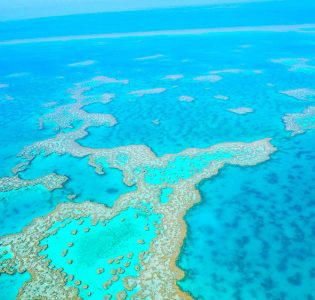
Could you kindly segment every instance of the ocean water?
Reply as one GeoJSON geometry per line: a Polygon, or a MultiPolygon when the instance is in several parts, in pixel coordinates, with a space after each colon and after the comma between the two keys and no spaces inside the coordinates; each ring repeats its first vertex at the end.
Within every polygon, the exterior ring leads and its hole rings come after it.
{"type": "MultiPolygon", "coordinates": [[[[45,42],[1,43],[6,40],[135,31],[172,30],[241,26],[290,25],[313,23],[314,3],[305,1],[305,5],[292,1],[276,2],[246,4],[226,7],[164,10],[149,13],[139,12],[109,14],[106,22],[102,14],[94,16],[77,16],[2,23],[0,39],[0,177],[13,176],[12,168],[26,159],[18,155],[25,147],[83,127],[83,122],[76,122],[74,128],[40,127],[39,119],[62,105],[74,105],[73,89],[98,76],[106,76],[107,82],[84,92],[87,102],[81,109],[88,114],[112,114],[118,122],[113,126],[91,126],[86,129],[86,135],[76,139],[74,149],[113,149],[123,146],[146,145],[161,159],[191,148],[205,148],[224,142],[252,142],[269,137],[277,150],[268,161],[256,166],[226,166],[214,177],[204,179],[196,185],[202,199],[183,216],[188,230],[175,263],[186,273],[178,283],[180,288],[195,299],[216,300],[244,300],[259,299],[286,300],[315,299],[315,144],[314,115],[299,119],[298,123],[308,127],[306,133],[293,136],[287,129],[282,117],[288,114],[302,113],[308,106],[315,106],[315,28],[288,30],[271,29],[265,30],[250,29],[200,34],[183,34],[122,37],[45,42]],[[89,99],[103,99],[104,94],[112,94],[111,102],[88,103],[89,99]],[[126,18],[133,26],[121,25],[118,18],[126,18]],[[84,19],[89,21],[86,27],[77,25],[84,19]],[[157,22],[163,14],[167,17],[165,23],[157,22]],[[253,18],[258,11],[266,13],[253,18]],[[224,17],[213,19],[214,13],[224,17]],[[128,85],[118,80],[128,80],[128,85]],[[152,20],[144,27],[145,20],[152,20]],[[188,12],[191,18],[186,22],[188,12]]],[[[23,180],[33,180],[52,173],[68,176],[62,187],[50,191],[40,184],[0,192],[0,236],[19,234],[37,218],[47,216],[61,203],[84,204],[87,200],[117,210],[116,202],[122,195],[141,192],[144,184],[159,186],[160,201],[165,210],[177,191],[168,185],[177,184],[215,163],[238,154],[219,150],[213,154],[200,154],[193,158],[181,154],[167,161],[166,167],[145,164],[143,180],[140,185],[126,186],[122,170],[112,168],[104,161],[104,174],[98,174],[89,161],[90,155],[75,156],[71,153],[61,154],[56,151],[48,155],[43,152],[31,159],[30,164],[16,174],[23,180]]],[[[93,227],[90,239],[81,238],[86,234],[70,235],[78,226],[78,219],[68,217],[69,224],[59,229],[56,235],[41,236],[38,246],[50,245],[38,254],[47,256],[56,269],[60,268],[89,286],[86,290],[80,285],[79,294],[82,298],[99,299],[103,294],[102,285],[112,277],[106,265],[106,277],[99,277],[96,269],[114,256],[125,255],[132,250],[136,254],[124,276],[136,277],[135,267],[140,253],[149,250],[148,244],[156,238],[157,232],[142,228],[160,221],[160,216],[153,213],[134,220],[135,207],[133,201],[130,208],[123,207],[105,228],[101,223],[93,227]],[[61,243],[71,238],[75,241],[70,256],[73,263],[67,263],[60,254],[66,246],[61,243]]],[[[0,267],[0,299],[14,299],[23,285],[30,277],[28,272],[9,277],[0,267]]],[[[106,291],[114,296],[123,290],[132,297],[119,280],[106,291]]],[[[123,165],[129,163],[128,157],[120,156],[123,165]]],[[[86,224],[92,225],[89,217],[82,218],[86,224]]],[[[73,287],[78,284],[68,282],[67,286],[73,287]]]]}
{"type": "Polygon", "coordinates": [[[58,203],[56,200],[53,200],[51,194],[45,188],[40,185],[36,185],[36,186],[24,188],[17,190],[9,191],[0,193],[1,202],[0,210],[3,217],[0,222],[1,226],[1,235],[12,234],[21,231],[25,226],[29,225],[34,218],[44,215],[50,212],[58,203]]]}
{"type": "Polygon", "coordinates": [[[58,174],[67,176],[69,178],[62,191],[55,190],[54,198],[60,197],[64,199],[68,196],[74,195],[75,196],[73,200],[76,202],[91,201],[102,203],[108,206],[112,206],[114,202],[118,199],[119,195],[127,193],[135,189],[135,187],[128,187],[123,182],[123,176],[119,170],[110,168],[104,168],[104,174],[100,175],[96,173],[94,168],[88,165],[88,158],[77,158],[67,155],[61,156],[54,154],[47,157],[43,157],[39,156],[34,159],[31,164],[26,170],[19,173],[21,178],[27,180],[38,178],[54,172],[58,174]]]}
{"type": "Polygon", "coordinates": [[[315,170],[313,162],[315,157],[314,146],[314,131],[296,138],[284,141],[281,148],[271,160],[253,169],[249,168],[228,167],[212,180],[201,183],[200,188],[203,201],[189,211],[185,219],[189,225],[188,233],[179,264],[186,272],[186,277],[181,281],[180,286],[194,295],[196,299],[313,299],[315,290],[314,279],[315,260],[314,255],[314,190],[315,170]]]}
{"type": "Polygon", "coordinates": [[[2,299],[15,299],[18,293],[20,288],[22,287],[24,283],[30,279],[30,274],[26,272],[27,273],[19,274],[15,275],[17,276],[12,276],[4,274],[0,274],[0,295],[2,299]]]}

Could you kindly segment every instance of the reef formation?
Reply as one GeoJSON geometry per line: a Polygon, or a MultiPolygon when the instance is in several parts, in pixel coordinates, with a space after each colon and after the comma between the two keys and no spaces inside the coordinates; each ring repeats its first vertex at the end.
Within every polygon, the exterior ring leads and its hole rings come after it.
{"type": "Polygon", "coordinates": [[[311,106],[307,108],[301,113],[286,114],[283,118],[286,128],[286,130],[291,131],[292,131],[292,135],[300,134],[315,128],[315,107],[311,106]]]}
{"type": "MultiPolygon", "coordinates": [[[[137,187],[133,191],[121,195],[111,208],[103,204],[89,201],[81,203],[68,202],[59,204],[53,211],[46,215],[35,219],[21,232],[0,238],[0,272],[12,275],[27,272],[31,275],[19,291],[18,299],[111,299],[191,299],[190,295],[180,290],[176,282],[185,275],[176,264],[186,233],[186,226],[183,218],[189,209],[201,199],[196,187],[203,180],[216,175],[225,165],[252,166],[266,161],[276,149],[268,138],[248,143],[237,142],[216,144],[207,148],[191,148],[176,154],[168,154],[158,158],[147,145],[133,145],[114,148],[94,148],[84,147],[76,141],[88,134],[86,130],[93,126],[114,126],[117,122],[114,116],[107,114],[97,114],[84,111],[85,106],[98,102],[105,104],[111,101],[114,96],[108,93],[97,97],[85,95],[94,88],[104,84],[128,84],[128,81],[100,76],[87,81],[79,83],[70,92],[74,102],[54,108],[51,112],[41,118],[39,127],[52,126],[56,132],[55,136],[28,146],[20,153],[21,161],[13,170],[14,176],[0,179],[1,191],[9,191],[36,185],[41,185],[50,190],[61,188],[68,178],[61,174],[52,174],[30,180],[22,180],[21,175],[38,156],[60,155],[68,155],[79,158],[88,158],[88,163],[98,174],[102,174],[107,167],[122,170],[125,185],[137,187]]],[[[163,91],[154,89],[149,91],[140,91],[134,94],[139,96],[163,91]]]]}

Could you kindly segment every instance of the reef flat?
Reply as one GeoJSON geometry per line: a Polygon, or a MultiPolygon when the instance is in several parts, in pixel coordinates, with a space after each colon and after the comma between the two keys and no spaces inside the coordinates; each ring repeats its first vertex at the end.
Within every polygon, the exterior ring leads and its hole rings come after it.
{"type": "Polygon", "coordinates": [[[228,111],[232,112],[236,114],[240,114],[241,115],[251,113],[253,112],[253,109],[248,107],[241,107],[237,108],[232,108],[228,110],[228,111]]]}
{"type": "Polygon", "coordinates": [[[297,89],[284,91],[281,91],[281,93],[299,100],[307,101],[311,101],[314,97],[315,95],[315,91],[311,89],[305,88],[301,88],[297,89]]]}
{"type": "MultiPolygon", "coordinates": [[[[123,195],[111,209],[99,204],[88,202],[81,204],[60,204],[55,211],[44,217],[36,219],[20,233],[2,238],[1,243],[2,247],[10,246],[12,257],[8,258],[3,271],[7,273],[17,266],[20,273],[28,270],[32,275],[31,279],[25,283],[20,293],[20,299],[28,299],[32,296],[65,299],[82,296],[108,297],[115,296],[119,299],[123,299],[132,294],[134,299],[145,297],[151,298],[157,295],[162,298],[177,299],[189,297],[179,290],[176,283],[183,275],[175,263],[186,232],[186,226],[182,219],[188,209],[201,199],[194,186],[203,179],[213,176],[226,164],[232,164],[245,166],[260,163],[268,159],[275,150],[268,139],[251,143],[230,143],[214,146],[207,149],[191,149],[179,154],[156,158],[145,164],[129,152],[119,148],[118,155],[127,155],[128,161],[125,165],[119,166],[125,174],[125,182],[137,184],[137,191],[123,195]],[[162,189],[170,185],[173,191],[166,203],[160,199],[162,189]],[[130,253],[136,256],[136,261],[122,260],[130,253]],[[112,244],[108,251],[102,245],[112,244]],[[89,244],[94,244],[93,251],[89,250],[89,244]],[[113,225],[118,222],[122,222],[121,226],[113,225]],[[111,267],[114,260],[116,267],[111,267]],[[79,249],[74,252],[78,243],[79,249]]],[[[107,159],[113,167],[117,167],[117,159],[111,156],[117,154],[113,148],[108,154],[106,149],[95,150],[91,154],[91,163],[97,167],[99,158],[107,159]]]]}
{"type": "MultiPolygon", "coordinates": [[[[41,118],[40,123],[41,129],[48,123],[55,126],[56,136],[27,146],[20,154],[23,162],[14,168],[15,176],[2,179],[2,190],[8,191],[41,184],[48,189],[61,188],[67,178],[56,174],[49,175],[47,184],[47,176],[26,180],[21,179],[36,160],[43,155],[47,157],[69,155],[75,157],[88,157],[88,163],[101,175],[106,167],[118,169],[123,172],[125,185],[136,186],[136,190],[122,195],[110,209],[105,205],[91,202],[59,204],[55,210],[47,215],[36,219],[21,232],[1,238],[1,253],[7,253],[2,264],[1,272],[11,274],[29,272],[32,276],[23,286],[19,293],[18,299],[29,299],[33,297],[42,297],[66,299],[91,297],[95,299],[115,297],[119,299],[131,298],[136,299],[149,298],[174,299],[191,298],[177,287],[177,281],[183,277],[183,272],[177,267],[176,262],[186,234],[186,226],[183,219],[188,209],[200,200],[200,196],[195,187],[201,180],[214,176],[226,165],[252,166],[266,161],[275,150],[268,138],[250,143],[239,142],[218,144],[205,149],[191,148],[176,154],[171,154],[158,157],[145,145],[128,146],[109,149],[83,147],[75,141],[86,134],[86,129],[92,126],[114,126],[115,120],[114,116],[83,112],[82,108],[95,102],[108,103],[113,96],[108,96],[90,100],[86,93],[100,84],[107,84],[108,80],[93,79],[70,89],[74,103],[56,107],[53,111],[41,118]],[[60,178],[55,184],[52,176],[60,178]]],[[[121,81],[111,79],[111,83],[121,81]]]]}
{"type": "Polygon", "coordinates": [[[307,108],[301,113],[288,114],[283,118],[286,128],[286,130],[291,131],[292,131],[292,135],[300,134],[305,132],[308,130],[315,128],[315,107],[311,106],[307,108]]]}

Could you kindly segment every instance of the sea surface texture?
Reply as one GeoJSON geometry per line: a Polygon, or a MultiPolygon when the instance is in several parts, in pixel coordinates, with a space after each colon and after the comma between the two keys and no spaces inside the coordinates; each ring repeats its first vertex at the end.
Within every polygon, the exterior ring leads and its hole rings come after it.
{"type": "Polygon", "coordinates": [[[222,6],[74,16],[0,23],[0,299],[112,299],[289,300],[315,300],[315,4],[310,1],[271,1],[222,6]]]}

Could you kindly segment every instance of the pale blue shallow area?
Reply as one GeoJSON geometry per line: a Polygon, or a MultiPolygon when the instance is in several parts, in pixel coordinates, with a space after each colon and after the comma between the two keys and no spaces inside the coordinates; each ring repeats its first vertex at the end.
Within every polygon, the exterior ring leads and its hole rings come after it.
{"type": "Polygon", "coordinates": [[[33,179],[50,174],[54,172],[60,175],[64,175],[69,178],[62,188],[49,192],[44,186],[39,185],[6,192],[0,192],[0,214],[2,217],[0,220],[0,235],[19,232],[33,220],[37,217],[43,216],[50,212],[60,203],[70,201],[80,203],[84,201],[92,201],[104,204],[111,207],[120,195],[135,190],[135,187],[129,187],[124,184],[122,174],[119,170],[108,168],[104,168],[104,174],[98,175],[93,167],[89,166],[87,158],[75,158],[67,155],[61,156],[53,154],[46,157],[40,156],[33,160],[31,165],[24,171],[18,174],[23,179],[33,179]]]}
{"type": "Polygon", "coordinates": [[[185,156],[179,156],[169,161],[165,167],[150,167],[146,168],[145,182],[148,184],[177,184],[181,180],[186,180],[190,178],[195,174],[201,172],[210,165],[213,161],[224,161],[233,158],[233,153],[228,151],[219,151],[212,153],[202,153],[197,155],[193,157],[185,156]]]}
{"type": "MultiPolygon", "coordinates": [[[[159,156],[169,153],[176,153],[189,148],[208,147],[219,142],[250,141],[270,137],[278,150],[269,161],[255,167],[226,167],[215,177],[200,184],[202,202],[190,210],[185,218],[189,230],[178,263],[186,272],[186,276],[179,285],[197,299],[216,300],[265,300],[315,300],[315,225],[314,221],[315,195],[315,134],[314,130],[293,138],[285,130],[282,118],[285,114],[302,112],[308,105],[314,105],[314,100],[301,101],[280,93],[282,91],[303,88],[315,89],[315,73],[313,68],[301,68],[293,72],[288,70],[302,57],[309,59],[308,64],[315,67],[315,33],[286,32],[246,32],[160,37],[127,38],[111,40],[92,40],[0,46],[0,84],[10,85],[0,89],[0,125],[1,129],[0,150],[0,176],[10,176],[10,170],[19,160],[16,156],[26,145],[51,137],[56,133],[52,128],[38,129],[38,118],[55,109],[44,104],[55,102],[60,105],[72,102],[68,89],[76,83],[102,75],[131,81],[128,85],[108,84],[93,90],[91,94],[115,93],[113,101],[106,104],[93,104],[83,108],[88,112],[113,114],[119,123],[113,127],[93,127],[88,129],[88,136],[77,141],[83,146],[109,148],[133,144],[146,144],[159,156]],[[237,73],[215,73],[223,78],[215,83],[195,81],[195,77],[208,75],[211,70],[240,69],[237,73]],[[164,93],[139,97],[128,93],[132,91],[166,87],[164,93]],[[245,115],[234,114],[227,109],[250,106],[255,111],[245,115]],[[79,67],[69,67],[68,64],[93,59],[95,64],[79,67]],[[166,75],[183,74],[183,78],[175,81],[163,79],[166,75]],[[179,101],[179,96],[190,96],[195,99],[191,102],[179,101]],[[283,64],[273,63],[271,59],[291,58],[283,64]],[[154,59],[136,60],[142,57],[158,55],[163,55],[154,59]],[[214,98],[219,95],[229,97],[227,101],[214,98]]],[[[64,187],[51,193],[40,186],[0,194],[0,235],[19,232],[35,218],[47,214],[62,202],[92,200],[112,206],[119,196],[136,188],[123,185],[121,171],[105,168],[105,175],[98,175],[85,158],[52,155],[35,159],[27,170],[19,175],[23,178],[32,179],[54,172],[68,176],[69,180],[64,187]],[[73,201],[67,197],[73,194],[79,195],[73,201]]],[[[7,25],[16,35],[6,30],[3,38],[43,37],[42,26],[37,26],[37,32],[28,35],[28,31],[16,28],[34,28],[34,24],[46,24],[49,20],[39,20],[7,25]]],[[[293,14],[290,6],[286,14],[281,14],[281,20],[270,24],[290,24],[311,22],[309,11],[303,22],[303,14],[293,14]]],[[[53,36],[63,33],[91,33],[91,23],[86,27],[74,27],[75,22],[68,27],[51,28],[47,35],[53,36]]],[[[16,294],[17,288],[27,278],[15,276],[10,284],[0,282],[0,293],[16,294]]],[[[196,11],[193,19],[201,26],[207,26],[205,13],[199,23],[196,11]]],[[[160,201],[167,203],[171,194],[166,189],[160,201]]],[[[235,18],[230,26],[246,25],[245,18],[239,24],[235,18]]],[[[148,30],[158,30],[157,24],[149,23],[148,30]]],[[[249,25],[265,24],[261,18],[249,25]]],[[[184,17],[177,28],[185,28],[184,17]]],[[[229,26],[227,22],[207,25],[229,26]]],[[[173,29],[164,22],[161,29],[173,29]]],[[[130,29],[138,30],[137,26],[130,29]]]]}
{"type": "Polygon", "coordinates": [[[173,188],[167,187],[166,188],[162,188],[161,191],[160,199],[161,203],[165,204],[169,201],[171,196],[173,193],[173,188]]]}
{"type": "MultiPolygon", "coordinates": [[[[130,276],[138,276],[138,272],[134,269],[137,266],[141,267],[139,263],[139,254],[150,249],[150,243],[156,237],[154,223],[160,223],[160,215],[151,214],[149,218],[147,213],[133,208],[129,208],[106,222],[106,226],[100,222],[96,225],[92,225],[91,218],[81,218],[85,222],[79,226],[77,221],[72,219],[65,219],[72,222],[65,227],[58,230],[58,234],[49,236],[41,241],[41,245],[47,244],[49,248],[40,254],[47,254],[52,261],[49,267],[57,269],[62,267],[67,274],[74,274],[74,281],[78,278],[82,280],[82,284],[88,284],[89,287],[87,291],[79,287],[79,295],[85,299],[87,292],[92,292],[94,299],[102,299],[106,293],[116,295],[119,291],[124,290],[128,292],[125,288],[122,279],[117,282],[113,281],[108,290],[104,292],[103,284],[112,278],[111,270],[123,269],[122,274],[117,273],[121,279],[130,276]],[[108,263],[112,259],[114,260],[121,255],[120,263],[108,263]],[[95,271],[101,268],[105,269],[103,274],[99,274],[95,271]],[[62,251],[66,249],[68,250],[66,257],[61,256],[62,251]],[[66,247],[70,241],[74,244],[71,248],[66,247]],[[78,231],[76,235],[70,234],[74,230],[78,231]],[[84,228],[89,228],[88,232],[84,232],[84,228]],[[67,264],[70,258],[74,262],[67,264]],[[143,244],[138,243],[139,239],[143,241],[143,244]],[[147,225],[150,230],[144,230],[147,225]],[[139,215],[135,219],[135,213],[139,215]],[[127,256],[132,253],[131,257],[127,256]],[[123,265],[128,262],[127,266],[123,265]]],[[[73,286],[74,282],[68,281],[68,285],[73,286]]]]}
{"type": "Polygon", "coordinates": [[[77,158],[67,155],[60,155],[52,154],[48,156],[37,156],[32,162],[30,166],[24,171],[19,174],[22,179],[33,179],[53,173],[66,176],[69,178],[61,191],[57,190],[54,192],[61,197],[67,195],[75,195],[74,202],[92,201],[102,203],[108,206],[112,206],[119,196],[135,189],[135,187],[129,187],[124,184],[122,172],[116,169],[108,168],[104,168],[104,174],[97,174],[94,168],[88,164],[88,158],[77,158]]]}
{"type": "Polygon", "coordinates": [[[36,185],[36,186],[24,188],[7,192],[0,192],[0,212],[1,216],[0,223],[0,236],[21,231],[26,226],[35,218],[46,214],[52,210],[61,200],[54,199],[50,192],[47,189],[40,185],[36,185]]]}
{"type": "Polygon", "coordinates": [[[305,116],[301,118],[301,117],[296,118],[296,124],[298,124],[301,128],[303,130],[308,130],[306,129],[314,127],[315,121],[315,115],[310,115],[306,116],[305,118],[305,116]]]}
{"type": "Polygon", "coordinates": [[[0,299],[10,300],[14,300],[18,294],[20,289],[23,286],[24,282],[28,281],[31,277],[29,273],[25,272],[21,274],[18,273],[14,275],[16,276],[12,276],[5,274],[0,274],[0,299]]]}

